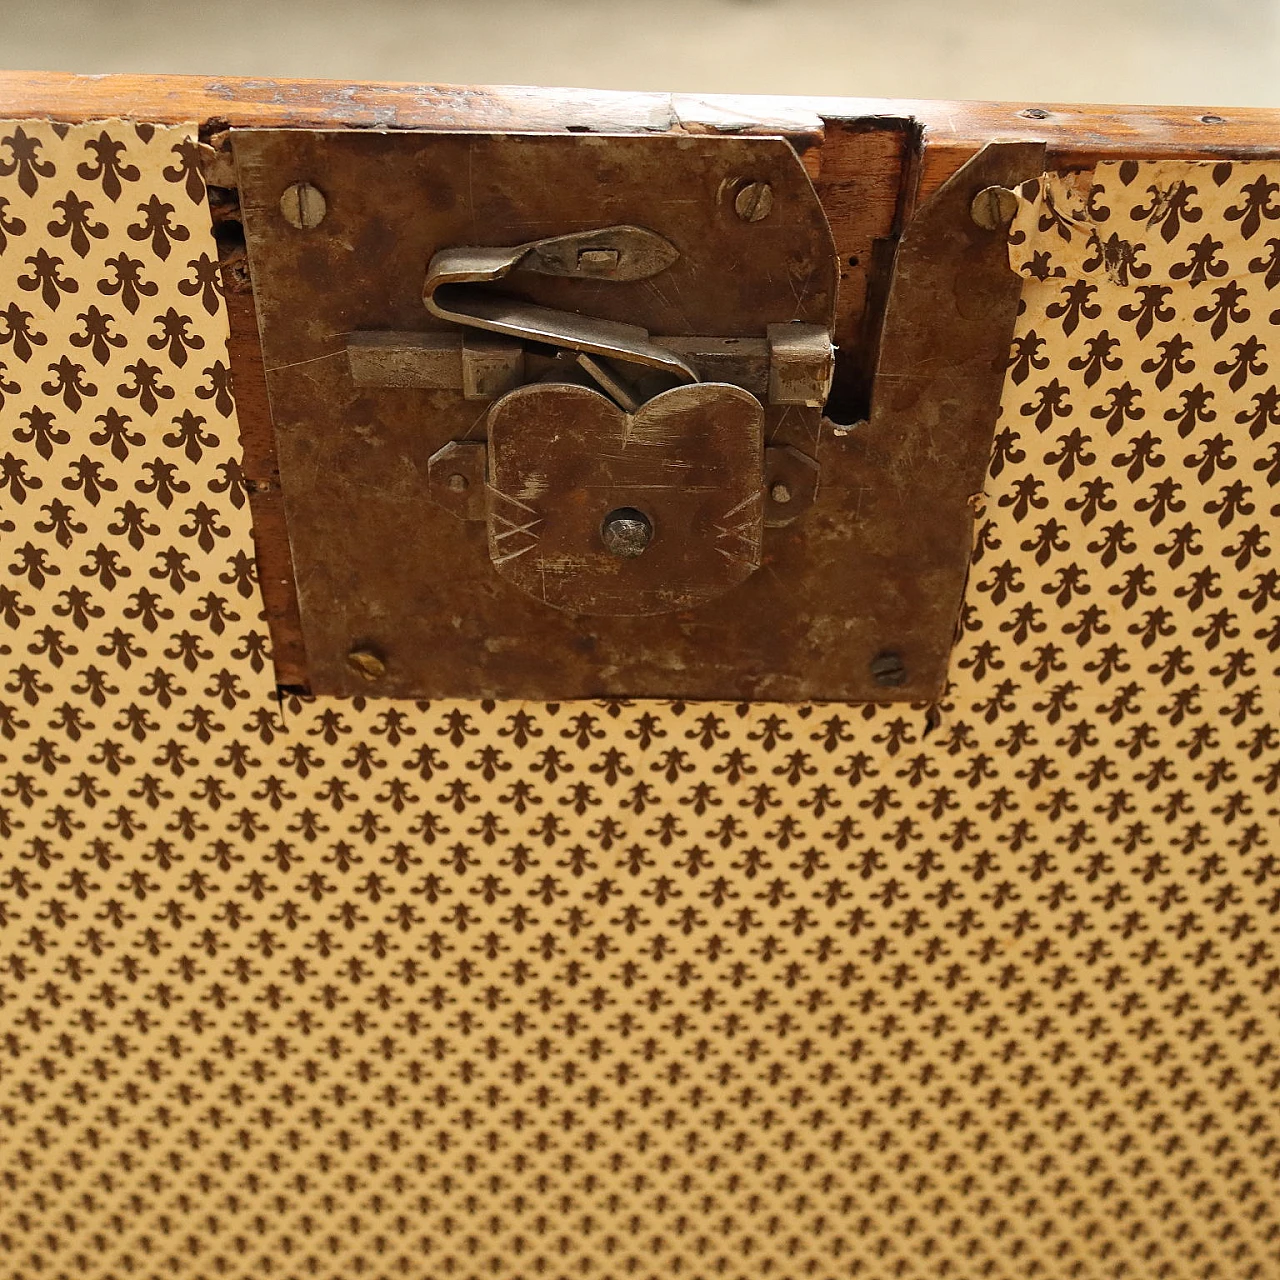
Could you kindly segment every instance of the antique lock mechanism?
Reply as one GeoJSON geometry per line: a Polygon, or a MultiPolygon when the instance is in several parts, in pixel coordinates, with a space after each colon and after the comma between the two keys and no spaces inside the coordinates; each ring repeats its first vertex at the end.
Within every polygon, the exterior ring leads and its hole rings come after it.
{"type": "Polygon", "coordinates": [[[1018,293],[1002,233],[977,225],[970,210],[977,192],[1041,173],[1042,144],[990,144],[916,210],[899,246],[884,312],[859,325],[840,294],[842,264],[819,196],[793,144],[782,136],[670,133],[617,135],[253,129],[231,134],[309,685],[314,692],[400,696],[931,699],[944,685],[1018,293]],[[874,387],[860,426],[823,418],[834,359],[870,362],[874,343],[853,344],[880,331],[874,387]]]}
{"type": "Polygon", "coordinates": [[[451,440],[428,460],[429,495],[436,504],[464,519],[484,520],[493,571],[546,605],[580,614],[639,615],[685,610],[722,594],[760,567],[764,525],[786,525],[812,503],[818,481],[818,463],[793,445],[765,446],[765,405],[817,418],[830,390],[834,353],[828,327],[803,322],[762,322],[760,337],[653,336],[641,326],[553,308],[493,288],[494,283],[520,279],[536,297],[536,276],[613,285],[652,280],[656,289],[681,253],[667,238],[643,227],[621,225],[545,238],[512,247],[441,248],[430,261],[422,297],[429,313],[453,326],[449,332],[417,335],[357,333],[347,343],[353,380],[360,386],[427,386],[491,403],[484,421],[486,440],[451,440]]]}

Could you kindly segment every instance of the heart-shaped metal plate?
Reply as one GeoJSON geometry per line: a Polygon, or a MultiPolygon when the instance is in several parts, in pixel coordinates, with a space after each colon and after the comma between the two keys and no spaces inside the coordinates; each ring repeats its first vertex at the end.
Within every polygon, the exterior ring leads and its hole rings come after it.
{"type": "Polygon", "coordinates": [[[591,388],[565,384],[531,385],[513,391],[495,405],[489,417],[489,469],[486,498],[489,553],[497,573],[522,590],[554,608],[580,614],[641,615],[680,611],[717,597],[748,577],[760,564],[763,523],[763,410],[754,396],[730,384],[705,383],[678,387],[658,395],[631,416],[591,388]],[[642,552],[628,557],[611,550],[603,530],[611,512],[641,512],[652,532],[642,552]]]}

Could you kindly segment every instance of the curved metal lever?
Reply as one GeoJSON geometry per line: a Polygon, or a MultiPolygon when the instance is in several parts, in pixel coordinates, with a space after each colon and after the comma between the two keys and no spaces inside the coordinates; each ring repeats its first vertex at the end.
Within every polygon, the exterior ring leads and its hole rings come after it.
{"type": "Polygon", "coordinates": [[[673,352],[652,342],[647,330],[636,326],[531,304],[477,286],[501,280],[514,271],[594,280],[633,281],[656,275],[677,260],[678,250],[657,233],[635,226],[621,225],[587,232],[547,238],[512,247],[460,247],[441,250],[432,257],[423,291],[424,304],[433,315],[452,323],[587,354],[607,357],[661,370],[688,384],[701,381],[693,367],[673,352]]]}

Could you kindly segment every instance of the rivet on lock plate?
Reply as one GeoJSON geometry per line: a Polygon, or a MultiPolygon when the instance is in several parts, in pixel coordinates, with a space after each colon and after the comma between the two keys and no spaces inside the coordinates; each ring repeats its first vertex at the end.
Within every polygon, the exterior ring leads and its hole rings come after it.
{"type": "Polygon", "coordinates": [[[917,559],[918,583],[904,561],[919,533],[894,538],[895,502],[882,442],[823,422],[834,368],[839,272],[831,231],[808,175],[788,140],[770,137],[416,134],[251,130],[233,136],[311,687],[317,692],[423,696],[921,697],[938,691],[959,594],[938,612],[928,556],[917,559]],[[290,189],[314,188],[326,211],[319,221],[285,217],[290,189]],[[874,674],[890,650],[903,675],[890,686],[874,674]],[[378,664],[353,667],[351,653],[376,653],[378,664]]]}

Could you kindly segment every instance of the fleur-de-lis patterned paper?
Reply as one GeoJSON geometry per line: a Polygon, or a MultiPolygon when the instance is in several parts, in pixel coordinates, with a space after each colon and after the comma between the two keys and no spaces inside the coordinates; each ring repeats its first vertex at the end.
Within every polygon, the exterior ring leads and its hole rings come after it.
{"type": "Polygon", "coordinates": [[[1028,185],[1009,246],[1025,286],[949,694],[936,709],[614,703],[553,705],[277,700],[254,568],[214,249],[192,131],[115,123],[0,125],[0,1251],[10,1277],[840,1277],[1269,1277],[1279,1268],[1280,565],[1274,556],[1280,462],[1280,164],[1132,162],[1028,185]]]}

